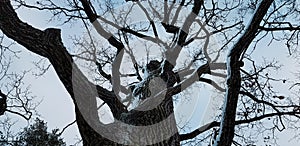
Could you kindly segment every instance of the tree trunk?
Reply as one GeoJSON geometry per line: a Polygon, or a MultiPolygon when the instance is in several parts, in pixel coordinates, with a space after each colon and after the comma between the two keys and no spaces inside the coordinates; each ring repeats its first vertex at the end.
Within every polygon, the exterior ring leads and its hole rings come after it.
{"type": "MultiPolygon", "coordinates": [[[[116,97],[114,93],[103,88],[92,84],[88,80],[73,62],[72,58],[62,43],[60,31],[59,29],[50,28],[43,31],[35,28],[20,20],[14,10],[9,0],[0,0],[0,28],[5,35],[22,45],[30,51],[48,59],[53,66],[59,78],[70,95],[75,105],[76,119],[77,123],[84,145],[90,146],[117,145],[126,145],[126,143],[121,144],[111,140],[110,137],[106,137],[100,134],[98,130],[119,135],[119,138],[124,138],[124,141],[128,140],[123,133],[113,133],[117,131],[109,131],[116,129],[116,121],[120,121],[129,125],[147,127],[159,123],[163,123],[155,128],[134,135],[139,135],[139,140],[135,139],[131,140],[133,142],[137,142],[137,146],[144,142],[154,145],[179,145],[179,136],[176,125],[173,108],[172,95],[166,95],[163,101],[154,109],[147,111],[137,111],[135,110],[128,112],[116,97]],[[90,94],[94,92],[95,88],[97,96],[103,100],[110,108],[115,118],[115,122],[108,125],[100,124],[97,110],[95,94],[90,94]],[[94,125],[102,127],[105,129],[95,129],[94,125]],[[104,128],[111,125],[113,125],[112,129],[104,128]],[[172,133],[172,135],[164,135],[165,131],[168,134],[172,133]],[[154,136],[158,142],[153,141],[154,136]],[[85,119],[93,119],[90,121],[85,119]],[[165,139],[162,141],[158,141],[161,139],[165,139]]],[[[135,131],[131,128],[133,126],[127,126],[128,134],[134,134],[135,131]]]]}
{"type": "Polygon", "coordinates": [[[224,106],[223,107],[223,111],[219,134],[216,140],[215,145],[220,146],[229,146],[232,144],[234,136],[235,121],[237,104],[240,91],[241,84],[241,80],[240,67],[242,67],[242,53],[246,51],[249,46],[254,39],[258,31],[259,26],[263,18],[266,14],[270,6],[274,0],[263,0],[258,8],[245,32],[236,44],[232,48],[229,53],[227,65],[228,67],[228,73],[227,88],[224,106]]]}

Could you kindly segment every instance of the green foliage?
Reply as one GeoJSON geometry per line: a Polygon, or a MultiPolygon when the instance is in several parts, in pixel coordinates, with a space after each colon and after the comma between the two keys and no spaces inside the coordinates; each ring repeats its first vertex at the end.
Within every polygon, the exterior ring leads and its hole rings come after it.
{"type": "Polygon", "coordinates": [[[31,125],[27,128],[24,128],[24,129],[17,138],[17,141],[15,142],[14,143],[15,146],[63,146],[67,145],[65,143],[58,133],[58,129],[54,129],[51,133],[49,132],[47,132],[47,126],[45,122],[44,121],[37,118],[36,117],[35,123],[31,125]]]}

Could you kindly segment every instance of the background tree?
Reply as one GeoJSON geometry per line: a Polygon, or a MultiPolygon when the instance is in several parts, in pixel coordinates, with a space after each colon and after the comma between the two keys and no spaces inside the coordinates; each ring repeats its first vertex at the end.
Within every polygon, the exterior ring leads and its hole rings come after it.
{"type": "Polygon", "coordinates": [[[22,145],[25,146],[36,146],[40,145],[51,146],[61,146],[66,145],[58,132],[58,129],[53,129],[52,132],[48,132],[47,129],[47,125],[44,121],[37,118],[36,118],[34,123],[16,134],[14,137],[10,137],[10,136],[1,132],[0,143],[1,146],[11,145],[18,146],[22,145]]]}
{"type": "Polygon", "coordinates": [[[33,3],[17,0],[12,1],[0,0],[0,28],[4,34],[32,52],[48,59],[74,102],[76,114],[76,120],[84,145],[135,145],[177,145],[188,142],[196,145],[210,139],[212,145],[238,145],[255,144],[253,135],[266,135],[265,140],[275,139],[272,135],[287,128],[299,128],[296,124],[299,120],[299,96],[283,96],[273,88],[273,84],[286,83],[291,87],[292,91],[297,91],[292,80],[274,77],[270,73],[280,67],[276,62],[267,60],[261,66],[254,58],[253,51],[264,49],[268,45],[257,45],[261,42],[268,40],[272,44],[277,41],[286,44],[287,49],[290,54],[297,54],[297,46],[300,29],[296,22],[299,18],[299,6],[296,0],[280,0],[232,1],[184,1],[148,1],[144,2],[134,1],[100,1],[78,0],[59,2],[48,0],[33,3]],[[179,133],[174,114],[174,100],[185,96],[182,92],[197,83],[211,84],[225,99],[224,105],[220,107],[221,113],[210,123],[188,133],[179,133]],[[62,41],[60,29],[52,28],[41,30],[21,21],[13,8],[12,3],[17,7],[24,7],[52,12],[54,18],[63,19],[65,24],[80,20],[87,31],[87,38],[73,38],[77,48],[70,50],[66,49],[62,41]],[[108,124],[102,123],[98,115],[98,110],[105,106],[109,108],[114,120],[108,124]],[[179,64],[180,53],[188,51],[191,59],[179,64]],[[134,23],[131,17],[137,14],[144,15],[145,21],[138,23],[134,23]],[[82,59],[87,65],[85,73],[75,62],[82,59]],[[144,58],[137,52],[142,45],[145,49],[144,58]],[[90,23],[100,36],[94,37],[90,23]],[[96,77],[88,73],[97,71],[96,77]],[[119,9],[113,9],[122,5],[126,5],[119,9]],[[161,53],[151,55],[152,51],[161,53]],[[257,133],[248,132],[250,128],[257,133]],[[218,82],[223,79],[224,85],[218,82]],[[103,103],[97,105],[97,100],[103,103]],[[209,76],[215,77],[220,79],[209,78],[209,76]],[[211,40],[218,37],[216,41],[211,40]]]}
{"type": "Polygon", "coordinates": [[[6,41],[6,37],[1,33],[0,40],[0,114],[1,118],[0,123],[0,134],[1,140],[0,145],[7,145],[11,144],[15,141],[17,136],[13,129],[16,122],[12,120],[12,117],[20,117],[24,120],[29,121],[33,116],[37,115],[36,108],[39,103],[35,98],[30,91],[30,86],[28,86],[24,83],[24,79],[29,72],[30,69],[16,71],[13,67],[13,63],[20,57],[20,50],[16,49],[11,49],[15,44],[9,41],[6,41]]]}
{"type": "Polygon", "coordinates": [[[14,144],[17,145],[22,145],[27,146],[36,145],[55,146],[61,146],[66,145],[63,140],[60,136],[58,132],[58,129],[53,129],[52,132],[48,132],[46,123],[44,121],[37,118],[35,119],[35,123],[29,126],[28,128],[24,128],[24,131],[20,132],[18,138],[16,139],[20,142],[14,144]]]}
{"type": "Polygon", "coordinates": [[[1,86],[0,95],[0,115],[2,115],[6,112],[13,114],[18,115],[27,120],[29,120],[35,112],[36,107],[39,103],[30,102],[36,98],[34,97],[29,90],[31,88],[25,84],[24,84],[23,80],[29,71],[27,70],[22,70],[21,72],[17,72],[11,68],[13,61],[19,58],[20,50],[14,50],[10,48],[15,44],[10,42],[8,44],[5,40],[5,36],[2,34],[0,37],[0,74],[0,83],[1,81],[0,88],[1,86]]]}

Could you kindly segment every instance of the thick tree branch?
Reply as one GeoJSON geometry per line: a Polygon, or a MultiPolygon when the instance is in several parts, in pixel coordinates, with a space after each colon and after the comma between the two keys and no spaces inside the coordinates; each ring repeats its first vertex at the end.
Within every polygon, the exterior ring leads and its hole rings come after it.
{"type": "Polygon", "coordinates": [[[122,59],[124,55],[124,47],[123,43],[118,40],[110,33],[105,30],[98,21],[96,12],[93,11],[92,8],[91,4],[86,0],[80,0],[83,6],[84,10],[90,21],[93,25],[96,30],[97,30],[98,34],[107,39],[109,43],[117,49],[117,53],[112,65],[112,83],[114,87],[114,91],[117,95],[121,91],[120,86],[120,71],[119,71],[121,64],[122,59]]]}
{"type": "Polygon", "coordinates": [[[217,83],[210,79],[200,77],[199,80],[199,81],[204,82],[211,85],[212,86],[216,89],[220,91],[221,92],[225,92],[226,90],[218,85],[217,83]]]}
{"type": "Polygon", "coordinates": [[[291,31],[300,30],[300,26],[296,27],[291,27],[293,26],[289,27],[266,27],[260,26],[259,29],[266,31],[282,31],[287,30],[291,31]]]}
{"type": "Polygon", "coordinates": [[[102,68],[101,64],[100,63],[96,61],[96,66],[97,64],[98,71],[103,77],[109,81],[111,81],[111,75],[106,73],[102,68]]]}
{"type": "Polygon", "coordinates": [[[234,123],[236,115],[237,102],[238,100],[241,83],[240,66],[239,64],[242,53],[247,49],[255,37],[258,31],[260,24],[274,0],[263,0],[260,4],[252,18],[253,19],[249,22],[249,26],[246,28],[245,32],[238,41],[229,52],[229,58],[227,63],[229,67],[228,68],[228,73],[227,88],[224,106],[223,107],[222,120],[220,128],[220,131],[215,143],[216,146],[227,146],[231,145],[234,135],[234,129],[235,125],[234,123]]]}
{"type": "MultiPolygon", "coordinates": [[[[99,144],[100,139],[104,139],[90,127],[90,124],[96,124],[94,123],[87,123],[86,119],[96,119],[89,122],[95,122],[99,121],[97,110],[96,101],[96,95],[92,92],[97,92],[93,84],[91,84],[88,80],[74,63],[72,58],[63,45],[61,38],[59,29],[49,28],[44,31],[35,28],[23,22],[19,19],[12,6],[8,0],[0,0],[0,28],[5,35],[14,40],[25,47],[30,51],[42,56],[48,58],[50,62],[53,66],[59,78],[71,96],[75,104],[76,117],[80,133],[83,139],[84,143],[89,141],[96,142],[93,144],[99,144]]],[[[120,113],[125,109],[117,109],[116,106],[112,107],[113,109],[119,111],[115,113],[120,113]]],[[[110,92],[103,88],[102,88],[97,90],[102,93],[105,92],[110,92]]],[[[110,145],[112,142],[108,140],[105,143],[110,145]]],[[[101,97],[110,98],[107,95],[103,96],[99,95],[101,99],[101,97]]]]}
{"type": "Polygon", "coordinates": [[[0,89],[0,98],[1,96],[0,101],[0,116],[4,114],[5,111],[7,111],[7,108],[6,110],[7,106],[7,95],[6,95],[3,93],[2,92],[0,89]]]}
{"type": "MultiPolygon", "coordinates": [[[[204,2],[203,0],[194,0],[194,4],[191,12],[187,17],[183,24],[183,25],[179,33],[177,42],[175,47],[171,49],[167,50],[166,55],[167,60],[173,65],[176,66],[176,61],[184,45],[189,32],[189,29],[191,25],[195,20],[200,11],[200,9],[204,2]]],[[[164,21],[163,23],[165,23],[164,21]]]]}
{"type": "Polygon", "coordinates": [[[204,132],[214,127],[216,127],[220,125],[220,122],[214,121],[212,122],[200,127],[201,128],[198,128],[195,130],[189,133],[184,134],[180,134],[180,141],[182,141],[195,138],[195,137],[204,132]]]}
{"type": "Polygon", "coordinates": [[[205,79],[200,77],[204,74],[211,74],[211,70],[224,69],[226,68],[224,63],[207,63],[201,66],[196,70],[192,70],[186,72],[191,72],[189,75],[190,75],[189,78],[186,79],[177,84],[176,86],[169,88],[167,94],[174,95],[179,93],[183,90],[184,90],[197,81],[202,81],[210,84],[213,86],[215,86],[216,85],[216,88],[221,91],[223,91],[225,90],[218,86],[217,87],[216,83],[211,81],[212,80],[205,79]],[[190,71],[194,71],[192,72],[190,71]]]}
{"type": "MultiPolygon", "coordinates": [[[[112,26],[121,31],[134,35],[139,38],[141,38],[147,41],[150,41],[156,43],[160,43],[164,44],[164,42],[157,37],[156,38],[152,37],[149,35],[144,34],[136,31],[128,27],[122,27],[115,23],[106,19],[101,16],[98,15],[97,18],[102,21],[112,26]]],[[[154,22],[150,22],[152,21],[149,22],[152,23],[152,26],[154,22]]]]}
{"type": "Polygon", "coordinates": [[[149,13],[147,12],[146,8],[144,8],[142,4],[139,2],[137,2],[138,5],[142,10],[146,16],[152,27],[155,37],[156,38],[158,38],[158,35],[156,27],[154,22],[150,17],[149,13]]]}
{"type": "MultiPolygon", "coordinates": [[[[295,114],[300,114],[300,112],[282,112],[278,113],[271,113],[267,114],[252,118],[245,120],[239,120],[234,122],[234,125],[248,124],[254,122],[259,121],[263,119],[272,117],[277,116],[294,116],[298,118],[300,117],[295,114]]],[[[200,127],[196,129],[191,132],[183,134],[180,134],[180,141],[182,141],[195,138],[195,137],[204,132],[209,130],[210,129],[214,127],[216,127],[220,126],[220,122],[214,121],[212,122],[207,124],[200,127]]]]}

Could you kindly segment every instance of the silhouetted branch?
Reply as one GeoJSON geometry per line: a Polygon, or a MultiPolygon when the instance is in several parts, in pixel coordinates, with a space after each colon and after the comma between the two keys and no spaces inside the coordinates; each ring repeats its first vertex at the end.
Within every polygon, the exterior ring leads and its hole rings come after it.
{"type": "Polygon", "coordinates": [[[62,135],[65,130],[69,127],[76,123],[76,120],[74,120],[74,121],[65,126],[58,135],[62,135]]]}

